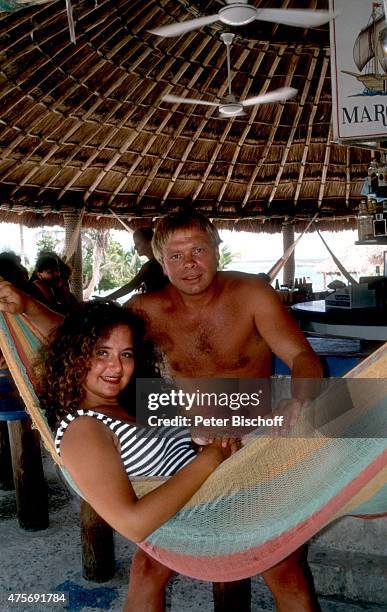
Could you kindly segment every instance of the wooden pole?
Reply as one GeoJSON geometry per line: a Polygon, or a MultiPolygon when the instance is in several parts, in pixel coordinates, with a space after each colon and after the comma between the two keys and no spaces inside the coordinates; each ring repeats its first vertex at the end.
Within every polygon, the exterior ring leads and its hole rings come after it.
{"type": "MultiPolygon", "coordinates": [[[[289,286],[287,287],[292,287],[294,283],[295,271],[295,253],[294,250],[285,264],[283,270],[283,284],[289,286]]],[[[285,252],[294,242],[294,226],[289,223],[285,223],[282,225],[283,245],[283,251],[285,252]]]]}
{"type": "Polygon", "coordinates": [[[49,524],[47,487],[45,482],[41,457],[40,438],[37,430],[32,430],[30,418],[8,421],[8,427],[10,442],[16,498],[17,512],[20,527],[28,531],[35,531],[46,529],[49,524]]]}
{"type": "Polygon", "coordinates": [[[80,220],[82,212],[75,211],[73,212],[65,212],[63,216],[64,217],[65,237],[65,254],[70,253],[69,261],[67,262],[72,266],[71,289],[76,298],[81,302],[83,299],[83,289],[82,266],[82,250],[80,224],[80,220]],[[77,233],[77,237],[73,235],[77,233]],[[75,246],[74,243],[74,237],[75,239],[75,246]]]}
{"type": "Polygon", "coordinates": [[[8,431],[7,422],[1,420],[0,425],[0,489],[9,491],[14,489],[14,484],[12,468],[11,453],[10,448],[8,431]]]}
{"type": "Polygon", "coordinates": [[[244,580],[223,583],[213,582],[214,612],[250,612],[251,608],[251,581],[249,578],[244,580]]]}
{"type": "Polygon", "coordinates": [[[96,582],[104,582],[109,580],[114,576],[115,568],[115,562],[113,532],[111,528],[93,509],[85,500],[82,500],[80,513],[81,527],[82,560],[83,564],[83,576],[86,580],[90,580],[96,582]]]}

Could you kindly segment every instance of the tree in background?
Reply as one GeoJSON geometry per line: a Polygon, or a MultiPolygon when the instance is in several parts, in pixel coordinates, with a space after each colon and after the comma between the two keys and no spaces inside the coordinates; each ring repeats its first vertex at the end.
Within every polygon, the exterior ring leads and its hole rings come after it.
{"type": "Polygon", "coordinates": [[[222,244],[219,248],[219,252],[220,256],[219,258],[218,269],[220,270],[224,270],[227,266],[233,262],[236,257],[236,255],[227,244],[222,244]]]}
{"type": "Polygon", "coordinates": [[[142,265],[141,260],[132,247],[129,251],[125,251],[121,244],[110,236],[109,230],[87,230],[82,233],[82,240],[84,247],[83,257],[84,299],[89,299],[94,291],[102,291],[115,289],[130,281],[137,273],[142,265]]]}
{"type": "Polygon", "coordinates": [[[59,253],[61,249],[61,241],[58,237],[58,232],[57,231],[42,229],[40,233],[40,236],[36,243],[37,251],[38,253],[44,251],[53,251],[59,253]]]}

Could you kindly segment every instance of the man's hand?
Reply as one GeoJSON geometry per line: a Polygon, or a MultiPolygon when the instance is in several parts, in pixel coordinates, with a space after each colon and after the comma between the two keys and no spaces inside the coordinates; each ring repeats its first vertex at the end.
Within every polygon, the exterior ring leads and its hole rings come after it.
{"type": "Polygon", "coordinates": [[[284,436],[290,433],[294,428],[300,419],[302,413],[310,402],[307,400],[302,401],[295,398],[288,398],[280,401],[275,409],[275,414],[277,414],[284,417],[282,426],[273,428],[273,436],[284,436]]]}
{"type": "Polygon", "coordinates": [[[15,287],[10,283],[6,281],[0,281],[0,311],[7,312],[14,314],[20,314],[26,311],[26,301],[28,297],[25,293],[15,287]]]}

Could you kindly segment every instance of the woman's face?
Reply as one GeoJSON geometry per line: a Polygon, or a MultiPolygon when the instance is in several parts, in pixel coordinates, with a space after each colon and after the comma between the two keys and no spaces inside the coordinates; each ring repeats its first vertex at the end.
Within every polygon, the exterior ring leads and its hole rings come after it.
{"type": "Polygon", "coordinates": [[[85,393],[85,403],[93,405],[115,403],[118,395],[128,384],[134,371],[133,339],[131,330],[126,325],[122,324],[113,328],[107,337],[99,340],[95,348],[90,367],[83,385],[85,393]]]}

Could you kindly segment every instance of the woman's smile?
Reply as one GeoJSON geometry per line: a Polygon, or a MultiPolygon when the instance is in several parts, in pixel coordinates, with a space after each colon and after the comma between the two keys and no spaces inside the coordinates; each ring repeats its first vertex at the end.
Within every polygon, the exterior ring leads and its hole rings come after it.
{"type": "Polygon", "coordinates": [[[126,325],[119,325],[112,329],[109,335],[105,338],[100,340],[95,348],[90,367],[83,385],[85,393],[84,403],[90,408],[105,403],[115,403],[120,392],[124,390],[130,381],[134,368],[133,343],[132,331],[126,325]]]}

